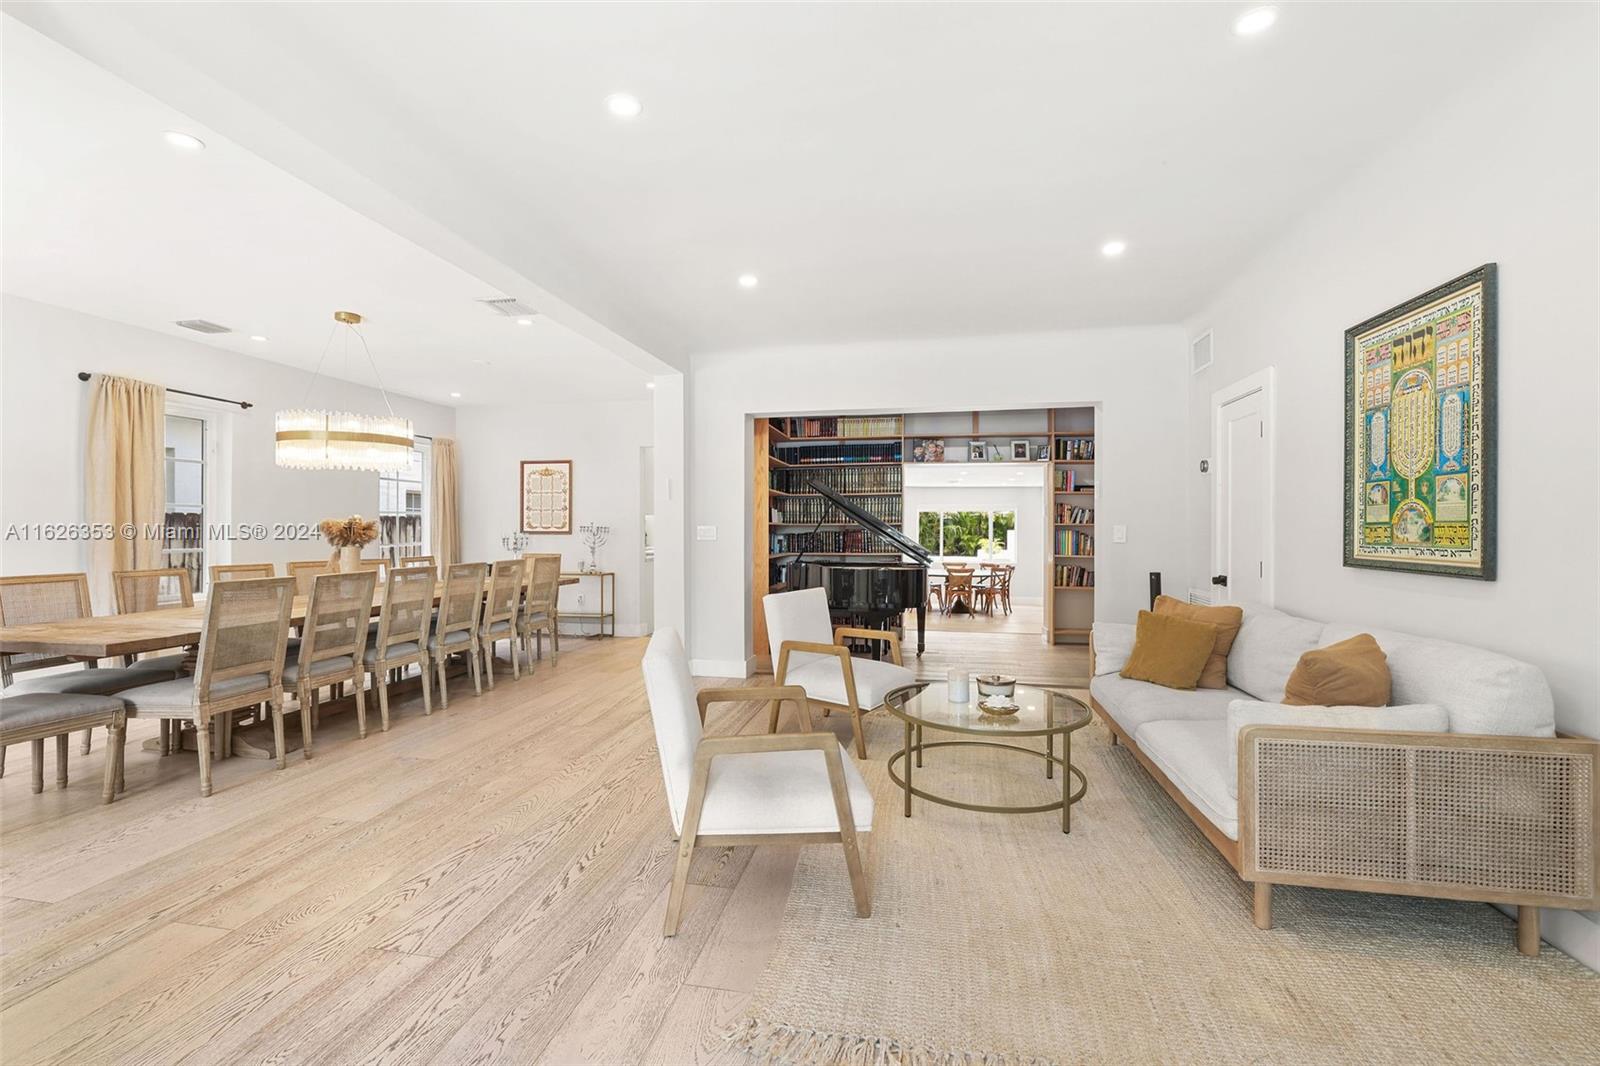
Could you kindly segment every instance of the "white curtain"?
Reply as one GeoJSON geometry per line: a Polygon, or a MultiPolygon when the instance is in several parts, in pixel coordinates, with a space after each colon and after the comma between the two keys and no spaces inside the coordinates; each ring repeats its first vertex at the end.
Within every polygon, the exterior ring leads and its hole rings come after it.
{"type": "Polygon", "coordinates": [[[432,446],[432,478],[431,551],[441,568],[460,562],[460,526],[458,506],[458,475],[456,442],[452,438],[435,437],[432,446]]]}
{"type": "Polygon", "coordinates": [[[90,400],[85,454],[86,520],[92,531],[107,530],[110,536],[89,538],[89,577],[96,613],[114,612],[113,571],[160,567],[163,543],[160,528],[165,519],[165,389],[157,385],[109,375],[94,375],[89,382],[90,400]]]}

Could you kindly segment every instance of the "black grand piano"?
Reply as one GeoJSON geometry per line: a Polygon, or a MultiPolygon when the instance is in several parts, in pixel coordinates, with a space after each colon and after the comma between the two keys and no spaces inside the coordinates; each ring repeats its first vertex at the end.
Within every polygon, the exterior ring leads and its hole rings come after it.
{"type": "MultiPolygon", "coordinates": [[[[916,654],[924,653],[928,570],[932,555],[920,544],[824,485],[809,481],[808,489],[822,496],[843,516],[894,545],[894,549],[911,560],[890,561],[891,550],[882,561],[853,561],[821,554],[809,560],[804,552],[783,568],[782,585],[791,590],[822,586],[836,622],[848,621],[872,628],[887,628],[899,623],[906,609],[915,609],[917,624],[916,654]]],[[[817,527],[830,516],[825,512],[817,527]]]]}

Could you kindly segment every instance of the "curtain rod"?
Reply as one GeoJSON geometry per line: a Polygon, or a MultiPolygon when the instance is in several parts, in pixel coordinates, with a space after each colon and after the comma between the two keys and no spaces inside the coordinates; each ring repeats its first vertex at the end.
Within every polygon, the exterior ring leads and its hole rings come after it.
{"type": "MultiPolygon", "coordinates": [[[[252,402],[228,399],[175,388],[167,388],[167,391],[184,395],[238,406],[243,410],[248,410],[253,407],[252,402]]],[[[90,380],[92,376],[89,372],[78,372],[76,376],[81,381],[86,382],[90,380]]]]}

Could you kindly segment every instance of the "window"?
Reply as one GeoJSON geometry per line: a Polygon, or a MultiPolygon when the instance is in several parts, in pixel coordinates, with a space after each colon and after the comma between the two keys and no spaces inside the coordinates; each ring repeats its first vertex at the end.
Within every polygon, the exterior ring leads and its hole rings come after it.
{"type": "Polygon", "coordinates": [[[379,496],[380,556],[391,564],[403,559],[428,553],[427,495],[428,441],[418,440],[412,450],[410,463],[405,470],[395,473],[380,473],[379,478],[379,496]]]}
{"type": "Polygon", "coordinates": [[[162,553],[165,566],[188,570],[194,592],[201,593],[205,587],[206,565],[206,543],[207,425],[203,418],[169,414],[165,418],[165,461],[166,497],[162,553]]]}
{"type": "Polygon", "coordinates": [[[934,512],[923,511],[918,513],[918,540],[921,545],[940,557],[977,558],[981,552],[991,558],[1015,559],[1015,550],[1012,534],[1016,526],[1016,511],[984,511],[934,512]]]}

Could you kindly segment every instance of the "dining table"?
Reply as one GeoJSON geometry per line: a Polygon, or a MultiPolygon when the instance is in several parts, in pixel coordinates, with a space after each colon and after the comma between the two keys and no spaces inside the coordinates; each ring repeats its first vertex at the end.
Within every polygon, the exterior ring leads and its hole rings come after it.
{"type": "MultiPolygon", "coordinates": [[[[0,627],[0,653],[61,656],[99,660],[181,648],[186,649],[185,672],[192,673],[207,608],[202,596],[192,606],[178,605],[151,610],[0,627]]],[[[264,735],[256,728],[234,730],[234,755],[275,758],[270,726],[263,726],[264,735]]],[[[303,626],[308,612],[309,596],[296,596],[292,601],[290,623],[293,628],[303,626]]],[[[383,606],[384,589],[381,585],[375,591],[372,612],[376,616],[383,606]]],[[[438,581],[433,592],[436,606],[446,586],[438,581]]],[[[558,585],[576,585],[578,578],[562,576],[558,585]]]]}

